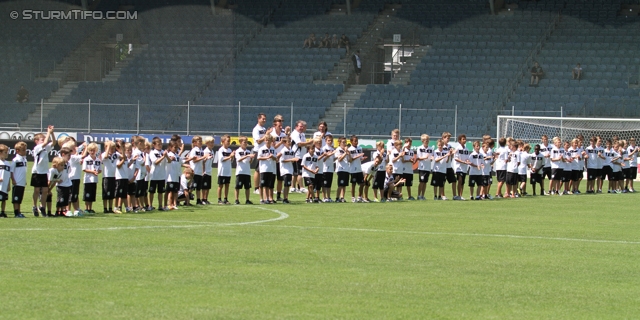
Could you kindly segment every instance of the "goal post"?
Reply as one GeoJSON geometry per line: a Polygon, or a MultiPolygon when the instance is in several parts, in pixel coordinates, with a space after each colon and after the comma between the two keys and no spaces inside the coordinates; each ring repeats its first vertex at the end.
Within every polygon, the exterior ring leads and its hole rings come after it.
{"type": "Polygon", "coordinates": [[[551,139],[554,137],[560,137],[563,141],[575,138],[577,135],[582,134],[587,142],[591,136],[600,136],[606,140],[616,136],[620,139],[628,140],[633,137],[640,139],[640,119],[600,118],[547,117],[519,116],[509,116],[499,115],[497,118],[497,137],[511,137],[522,140],[529,143],[536,143],[540,141],[542,135],[546,135],[551,139]]]}

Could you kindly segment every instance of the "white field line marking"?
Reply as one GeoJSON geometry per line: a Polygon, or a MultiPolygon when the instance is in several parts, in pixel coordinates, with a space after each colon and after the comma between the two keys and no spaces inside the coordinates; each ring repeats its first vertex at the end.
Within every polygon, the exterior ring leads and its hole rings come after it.
{"type": "Polygon", "coordinates": [[[119,217],[113,221],[122,220],[130,220],[143,221],[179,223],[189,223],[192,225],[177,225],[155,226],[142,226],[120,227],[109,227],[87,228],[58,228],[54,229],[50,228],[26,228],[0,229],[0,231],[106,231],[125,230],[148,229],[161,229],[163,228],[168,229],[172,228],[176,229],[181,228],[196,228],[216,226],[237,226],[258,224],[283,220],[289,217],[287,213],[277,210],[258,207],[254,207],[257,209],[277,213],[279,216],[275,218],[262,220],[233,223],[218,223],[210,222],[188,221],[153,219],[131,218],[119,217]]]}
{"type": "Polygon", "coordinates": [[[608,240],[572,238],[556,237],[532,236],[502,234],[492,234],[470,233],[439,232],[417,231],[390,230],[358,228],[332,227],[316,227],[312,226],[308,227],[302,226],[267,225],[260,225],[260,227],[290,228],[303,229],[319,229],[328,230],[351,231],[365,232],[382,233],[412,234],[421,235],[440,235],[449,236],[472,237],[492,237],[501,238],[524,239],[549,240],[556,241],[566,241],[581,242],[600,243],[629,244],[640,244],[640,241],[612,240],[608,240]]]}

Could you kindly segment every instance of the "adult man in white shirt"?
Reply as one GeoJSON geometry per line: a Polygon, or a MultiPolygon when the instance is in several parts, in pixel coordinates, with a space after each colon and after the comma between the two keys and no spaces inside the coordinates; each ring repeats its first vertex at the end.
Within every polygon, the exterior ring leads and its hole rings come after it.
{"type": "MultiPolygon", "coordinates": [[[[266,124],[266,115],[263,113],[259,113],[257,119],[257,123],[252,132],[252,136],[254,145],[252,150],[254,154],[263,146],[265,145],[265,137],[271,134],[272,128],[266,129],[264,125],[266,124]]],[[[258,189],[260,178],[259,174],[259,170],[255,170],[254,175],[254,183],[255,193],[257,194],[259,193],[258,189]]]]}
{"type": "Polygon", "coordinates": [[[301,162],[302,156],[307,153],[307,147],[313,145],[313,140],[306,141],[305,132],[307,128],[307,123],[302,120],[297,120],[295,129],[292,131],[290,136],[292,141],[292,151],[295,151],[295,157],[300,159],[294,166],[294,183],[292,187],[296,189],[299,193],[300,188],[303,184],[303,179],[301,173],[301,162]]]}

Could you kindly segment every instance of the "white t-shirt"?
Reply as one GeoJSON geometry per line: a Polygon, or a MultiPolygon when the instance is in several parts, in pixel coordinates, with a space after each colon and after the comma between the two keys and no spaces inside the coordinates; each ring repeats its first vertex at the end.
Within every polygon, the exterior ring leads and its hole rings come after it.
{"type": "Polygon", "coordinates": [[[181,167],[182,163],[180,157],[171,151],[169,151],[167,155],[167,158],[172,161],[171,162],[167,161],[167,182],[179,182],[179,181],[181,174],[181,167]]]}
{"type": "MultiPolygon", "coordinates": [[[[51,183],[55,182],[59,185],[62,182],[63,178],[63,173],[52,167],[48,171],[48,179],[49,183],[51,183]]],[[[65,171],[64,169],[61,171],[65,171]]]]}
{"type": "Polygon", "coordinates": [[[224,161],[223,159],[228,157],[232,154],[232,149],[221,146],[219,150],[218,151],[218,157],[217,155],[218,163],[218,176],[226,177],[230,177],[232,173],[232,161],[231,159],[224,161]]]}
{"type": "Polygon", "coordinates": [[[362,148],[357,146],[352,146],[347,149],[351,155],[352,160],[350,165],[349,166],[349,172],[354,173],[358,172],[362,172],[362,157],[361,157],[357,159],[352,159],[361,154],[362,154],[362,148]]]}
{"type": "MultiPolygon", "coordinates": [[[[561,158],[565,157],[564,156],[564,149],[560,148],[558,148],[554,145],[550,151],[550,159],[561,158]]],[[[563,169],[564,167],[562,160],[557,160],[559,161],[551,161],[551,168],[554,169],[563,169]]]]}
{"type": "Polygon", "coordinates": [[[336,151],[335,155],[336,161],[336,172],[350,172],[349,156],[345,150],[341,148],[337,148],[336,151]],[[343,160],[338,160],[344,155],[346,155],[341,159],[343,160]]]}
{"type": "Polygon", "coordinates": [[[396,174],[403,174],[404,172],[404,166],[402,162],[403,157],[399,157],[401,152],[395,148],[388,150],[388,162],[392,164],[393,168],[393,173],[396,174]],[[393,160],[397,158],[399,158],[395,161],[393,160]]]}
{"type": "Polygon", "coordinates": [[[78,180],[81,178],[82,168],[82,157],[83,156],[75,154],[77,155],[70,155],[69,165],[70,164],[69,176],[71,180],[78,180]]]}
{"type": "Polygon", "coordinates": [[[137,154],[137,157],[135,161],[135,166],[138,170],[138,172],[136,176],[136,180],[140,180],[140,181],[144,180],[147,175],[146,164],[146,160],[148,156],[145,152],[141,152],[137,154]]]}
{"type": "Polygon", "coordinates": [[[51,142],[45,145],[36,145],[33,150],[34,161],[34,165],[32,169],[32,173],[41,174],[48,174],[49,164],[49,157],[48,155],[51,151],[53,146],[51,142]]]}
{"type": "Polygon", "coordinates": [[[570,149],[569,147],[569,153],[571,160],[571,162],[568,167],[570,167],[572,171],[582,170],[582,162],[580,158],[581,156],[579,149],[571,147],[570,149]]]}
{"type": "MultiPolygon", "coordinates": [[[[329,173],[333,173],[334,172],[334,168],[335,156],[333,153],[331,156],[325,158],[323,162],[322,171],[323,172],[329,173]]],[[[334,150],[333,146],[328,145],[324,145],[322,149],[324,154],[325,153],[333,152],[334,150]]]]}
{"type": "Polygon", "coordinates": [[[382,160],[379,166],[378,167],[378,171],[385,171],[386,166],[387,162],[387,152],[385,151],[381,152],[377,150],[372,153],[372,161],[376,159],[378,156],[382,158],[382,160]]]}
{"type": "Polygon", "coordinates": [[[524,151],[520,151],[520,163],[518,167],[518,174],[521,175],[527,175],[528,166],[530,163],[531,155],[528,153],[524,151]]]}
{"type": "Polygon", "coordinates": [[[286,137],[286,133],[285,135],[283,128],[281,131],[280,129],[280,133],[277,133],[275,129],[269,134],[274,138],[273,146],[277,145],[275,144],[280,144],[278,147],[276,149],[275,147],[276,154],[280,153],[284,146],[284,144],[283,142],[282,144],[279,143],[283,140],[282,139],[286,137]]]}
{"type": "MultiPolygon", "coordinates": [[[[90,155],[83,159],[82,166],[82,170],[102,171],[101,170],[102,166],[102,162],[100,158],[98,156],[94,159],[92,159],[90,155]]],[[[89,173],[85,172],[84,176],[83,183],[97,183],[98,181],[98,175],[92,174],[94,173],[89,173]]]]}
{"type": "Polygon", "coordinates": [[[603,161],[603,166],[609,166],[611,167],[612,158],[615,156],[615,153],[613,148],[609,149],[604,149],[604,153],[603,154],[605,158],[603,161]]]}
{"type": "MultiPolygon", "coordinates": [[[[635,153],[629,157],[632,159],[629,162],[629,166],[633,168],[636,167],[637,167],[637,153],[635,153]]],[[[628,146],[627,149],[627,154],[631,154],[638,146],[628,146]]]]}
{"type": "Polygon", "coordinates": [[[493,150],[489,149],[485,152],[483,151],[481,153],[484,157],[485,158],[484,163],[484,167],[482,171],[482,175],[484,176],[488,176],[491,174],[492,166],[492,162],[494,161],[493,156],[493,150]]]}
{"type": "MultiPolygon", "coordinates": [[[[541,154],[545,157],[548,156],[553,148],[553,145],[551,144],[546,145],[540,144],[540,150],[541,154]]],[[[546,158],[545,159],[544,167],[547,168],[551,167],[551,164],[550,157],[546,158]]]]}
{"type": "Polygon", "coordinates": [[[188,180],[184,174],[183,173],[180,177],[180,188],[178,192],[178,195],[180,198],[183,194],[184,196],[184,190],[189,190],[191,189],[193,184],[193,180],[188,180]]]}
{"type": "Polygon", "coordinates": [[[326,142],[325,137],[328,135],[334,136],[329,132],[323,133],[319,131],[316,131],[313,135],[313,139],[320,138],[322,142],[322,147],[326,146],[326,142]]]}
{"type": "Polygon", "coordinates": [[[266,160],[259,160],[259,173],[276,173],[276,160],[271,156],[275,155],[275,150],[273,147],[269,147],[265,146],[261,147],[258,151],[257,157],[270,157],[266,160]]]}
{"type": "Polygon", "coordinates": [[[209,158],[205,160],[203,160],[204,164],[204,174],[207,175],[211,176],[213,165],[214,158],[214,153],[210,148],[206,147],[203,152],[204,156],[209,158]]]}
{"type": "Polygon", "coordinates": [[[298,143],[302,142],[306,142],[306,138],[304,133],[298,132],[297,130],[293,130],[290,135],[290,136],[292,140],[292,150],[296,152],[296,157],[301,158],[302,155],[307,154],[307,148],[305,147],[299,147],[298,143]]]}
{"type": "Polygon", "coordinates": [[[238,148],[235,153],[236,165],[236,176],[241,174],[245,175],[249,175],[251,174],[250,169],[251,158],[248,157],[242,160],[238,160],[243,157],[251,154],[252,152],[242,148],[238,148]]]}
{"type": "Polygon", "coordinates": [[[423,171],[431,171],[432,169],[432,161],[431,157],[433,157],[433,153],[434,149],[429,146],[421,146],[417,148],[417,155],[418,159],[424,158],[427,157],[427,159],[419,160],[418,163],[418,170],[423,171]]]}
{"type": "Polygon", "coordinates": [[[266,142],[264,141],[260,143],[256,142],[260,139],[263,138],[266,133],[266,128],[258,124],[256,124],[256,125],[253,129],[252,133],[252,137],[254,142],[254,146],[253,150],[258,150],[263,146],[264,146],[266,142]]]}
{"type": "Polygon", "coordinates": [[[585,148],[585,152],[587,153],[587,168],[590,169],[597,169],[598,167],[599,160],[598,159],[598,152],[597,147],[593,146],[589,146],[585,148]]]}
{"type": "MultiPolygon", "coordinates": [[[[194,171],[194,175],[202,176],[204,173],[204,160],[198,161],[198,162],[191,160],[189,163],[190,168],[194,171]]],[[[205,154],[200,147],[193,147],[193,148],[189,153],[189,158],[200,158],[204,156],[205,154]]],[[[175,182],[177,181],[173,181],[171,182],[175,182]]]]}
{"type": "Polygon", "coordinates": [[[323,172],[324,164],[324,160],[319,159],[321,155],[325,153],[324,152],[322,148],[318,149],[314,147],[315,148],[314,155],[318,160],[317,161],[317,166],[319,170],[318,170],[317,174],[321,175],[324,171],[323,172]]]}
{"type": "Polygon", "coordinates": [[[289,174],[293,174],[293,162],[284,162],[284,160],[289,160],[295,158],[295,151],[291,151],[291,149],[285,146],[281,151],[280,161],[279,166],[280,164],[280,172],[281,176],[283,176],[289,174]]]}
{"type": "Polygon", "coordinates": [[[540,151],[540,153],[536,155],[537,154],[533,153],[530,155],[529,162],[536,173],[540,173],[540,169],[543,168],[545,164],[545,160],[544,156],[540,151]]]}
{"type": "Polygon", "coordinates": [[[506,146],[504,147],[500,147],[496,149],[496,153],[499,153],[494,163],[494,167],[496,171],[501,170],[505,170],[507,169],[507,165],[506,160],[508,159],[509,155],[509,151],[506,146]]]}
{"type": "Polygon", "coordinates": [[[0,182],[0,192],[2,192],[8,195],[10,190],[9,186],[10,186],[12,168],[12,164],[10,161],[4,160],[0,160],[0,177],[2,177],[2,182],[0,182]]]}
{"type": "Polygon", "coordinates": [[[434,156],[432,172],[436,173],[446,173],[447,169],[448,155],[448,151],[445,151],[443,147],[443,150],[434,150],[433,154],[434,156]],[[441,157],[443,157],[440,161],[436,161],[441,157]]]}
{"type": "Polygon", "coordinates": [[[362,165],[362,171],[364,176],[369,175],[374,175],[377,173],[378,169],[379,166],[375,166],[375,161],[370,161],[363,164],[362,165]]]}
{"type": "Polygon", "coordinates": [[[506,168],[507,172],[512,173],[518,173],[518,168],[520,161],[521,163],[519,151],[510,151],[508,155],[509,156],[508,160],[509,160],[506,164],[506,168]]]}
{"type": "Polygon", "coordinates": [[[70,187],[73,185],[69,176],[70,166],[68,162],[64,164],[64,167],[61,173],[61,180],[58,184],[58,186],[63,187],[70,187]]]}
{"type": "Polygon", "coordinates": [[[455,171],[456,172],[461,172],[466,173],[468,170],[468,165],[465,163],[461,163],[457,161],[456,160],[456,159],[462,161],[462,162],[466,162],[469,158],[470,151],[464,146],[461,146],[461,148],[457,149],[454,155],[454,159],[452,163],[452,167],[455,171]]]}
{"type": "Polygon", "coordinates": [[[629,160],[625,160],[623,159],[628,158],[628,154],[626,148],[621,148],[619,152],[621,157],[621,161],[625,162],[624,163],[624,167],[622,168],[629,168],[629,160]]]}
{"type": "Polygon", "coordinates": [[[415,155],[414,151],[410,148],[404,148],[403,150],[405,153],[403,160],[408,162],[403,162],[403,173],[406,174],[413,174],[413,164],[411,161],[415,155]]]}
{"type": "Polygon", "coordinates": [[[16,185],[17,186],[26,186],[26,180],[27,162],[26,158],[18,154],[16,154],[12,162],[12,166],[11,166],[16,185]]]}
{"type": "Polygon", "coordinates": [[[469,166],[469,175],[472,176],[477,175],[475,176],[482,175],[482,166],[484,163],[484,157],[481,153],[474,151],[467,157],[472,165],[469,166]]]}
{"type": "Polygon", "coordinates": [[[613,158],[620,157],[620,154],[613,149],[611,149],[609,153],[610,153],[610,157],[609,159],[611,164],[612,172],[620,172],[622,168],[619,164],[621,163],[623,161],[620,159],[613,161],[613,158]],[[617,163],[619,163],[618,164],[614,164],[614,162],[617,163]]]}
{"type": "Polygon", "coordinates": [[[600,156],[604,157],[605,148],[601,146],[596,146],[596,150],[597,150],[599,155],[597,159],[598,159],[598,169],[602,169],[605,164],[605,159],[601,158],[600,156]]]}
{"type": "MultiPolygon", "coordinates": [[[[124,162],[121,167],[118,168],[117,165],[120,161],[119,157],[116,161],[116,172],[115,176],[117,180],[124,179],[130,179],[129,175],[128,164],[129,164],[126,158],[124,162]]],[[[120,157],[119,153],[118,156],[120,157]]]]}
{"type": "Polygon", "coordinates": [[[317,162],[317,158],[314,154],[310,154],[308,153],[303,156],[302,161],[302,177],[312,178],[316,177],[314,172],[310,171],[306,169],[314,170],[318,168],[317,162]]]}
{"type": "Polygon", "coordinates": [[[165,181],[167,176],[166,171],[166,167],[167,159],[162,159],[157,165],[156,162],[157,160],[162,157],[164,151],[160,150],[152,149],[149,154],[148,157],[150,164],[149,180],[154,181],[154,180],[161,181],[165,181]]]}
{"type": "Polygon", "coordinates": [[[103,155],[102,159],[104,168],[103,173],[103,177],[106,178],[115,178],[116,170],[116,166],[118,159],[118,157],[119,153],[115,152],[113,154],[109,155],[105,153],[103,153],[103,155]]]}

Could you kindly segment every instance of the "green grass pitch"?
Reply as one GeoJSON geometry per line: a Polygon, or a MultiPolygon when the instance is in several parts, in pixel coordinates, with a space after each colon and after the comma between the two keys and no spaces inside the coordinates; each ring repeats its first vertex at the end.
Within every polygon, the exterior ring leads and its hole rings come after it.
{"type": "Polygon", "coordinates": [[[420,318],[583,319],[636,318],[640,313],[640,223],[638,217],[638,194],[611,194],[521,198],[477,202],[432,201],[384,203],[305,204],[301,194],[293,195],[293,205],[212,206],[185,208],[176,211],[72,218],[35,218],[29,213],[31,188],[22,206],[28,219],[0,219],[0,273],[0,319],[48,318],[97,319],[101,318],[158,319],[212,318],[233,319],[420,318]]]}

